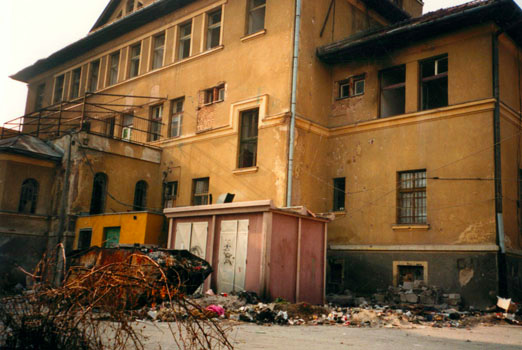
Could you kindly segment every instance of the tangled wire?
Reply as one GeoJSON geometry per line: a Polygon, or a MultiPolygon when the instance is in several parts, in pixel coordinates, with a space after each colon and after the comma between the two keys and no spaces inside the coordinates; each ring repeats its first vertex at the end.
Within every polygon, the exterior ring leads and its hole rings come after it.
{"type": "Polygon", "coordinates": [[[169,313],[173,322],[168,323],[173,343],[180,349],[186,350],[193,349],[234,349],[226,335],[227,331],[202,308],[185,297],[181,283],[172,286],[172,280],[168,280],[161,266],[152,259],[143,254],[131,254],[125,260],[91,268],[70,268],[61,287],[53,287],[48,278],[49,272],[56,263],[54,259],[43,260],[33,277],[38,282],[33,290],[23,295],[7,297],[0,300],[0,349],[108,350],[131,349],[144,350],[147,338],[143,333],[143,329],[133,316],[132,310],[141,306],[145,303],[162,303],[170,308],[169,313]]]}

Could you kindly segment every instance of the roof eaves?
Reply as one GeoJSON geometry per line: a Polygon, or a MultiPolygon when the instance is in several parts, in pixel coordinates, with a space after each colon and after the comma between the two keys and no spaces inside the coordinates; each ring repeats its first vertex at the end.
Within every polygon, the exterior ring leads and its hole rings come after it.
{"type": "Polygon", "coordinates": [[[95,48],[121,36],[150,22],[166,15],[197,0],[159,0],[137,11],[91,33],[87,36],[75,42],[56,52],[44,59],[39,60],[32,65],[23,69],[10,77],[15,80],[27,83],[31,78],[77,57],[95,48]]]}
{"type": "MultiPolygon", "coordinates": [[[[479,3],[473,7],[453,12],[448,11],[452,9],[443,10],[432,13],[384,28],[350,37],[334,43],[317,48],[317,56],[326,63],[336,63],[349,61],[361,53],[377,54],[382,51],[402,47],[422,39],[461,28],[465,26],[484,22],[488,20],[494,20],[500,25],[509,25],[509,22],[518,21],[522,18],[522,11],[512,0],[498,0],[479,3]]],[[[507,31],[517,42],[522,43],[522,22],[517,26],[507,31]]]]}

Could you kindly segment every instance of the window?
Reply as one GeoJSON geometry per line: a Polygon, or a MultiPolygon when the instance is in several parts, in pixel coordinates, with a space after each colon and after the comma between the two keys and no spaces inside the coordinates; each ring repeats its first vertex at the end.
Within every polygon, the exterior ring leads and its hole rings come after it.
{"type": "Polygon", "coordinates": [[[365,75],[359,75],[339,82],[339,99],[356,96],[363,95],[365,90],[365,75]]]}
{"type": "Polygon", "coordinates": [[[79,97],[80,89],[81,69],[82,68],[78,68],[72,71],[71,87],[70,98],[73,99],[79,97]]]}
{"type": "Polygon", "coordinates": [[[43,83],[38,85],[36,90],[35,105],[35,110],[37,110],[42,109],[45,96],[45,83],[43,83]]]}
{"type": "Polygon", "coordinates": [[[103,173],[97,173],[94,177],[93,183],[93,187],[91,199],[90,214],[102,214],[105,210],[105,202],[107,190],[107,176],[103,173]]]}
{"type": "Polygon", "coordinates": [[[346,186],[345,179],[344,177],[340,178],[334,178],[333,181],[333,210],[336,211],[344,211],[345,209],[346,186]]]}
{"type": "Polygon", "coordinates": [[[225,88],[224,83],[220,85],[206,90],[204,90],[204,104],[209,104],[223,101],[225,97],[225,88]]]}
{"type": "Polygon", "coordinates": [[[169,137],[177,137],[181,136],[181,131],[182,121],[184,106],[184,98],[180,98],[172,101],[171,111],[171,115],[169,129],[169,137]]]}
{"type": "Polygon", "coordinates": [[[98,81],[100,65],[100,60],[95,60],[97,61],[91,62],[90,66],[89,87],[88,91],[92,92],[96,91],[98,87],[98,81]]]}
{"type": "Polygon", "coordinates": [[[32,179],[26,179],[22,184],[18,212],[22,213],[33,214],[36,212],[36,207],[37,203],[38,193],[39,186],[37,180],[30,178],[32,179]]]}
{"type": "Polygon", "coordinates": [[[110,64],[109,69],[109,77],[108,86],[113,85],[117,83],[118,82],[119,62],[120,58],[120,54],[121,53],[117,52],[110,55],[109,64],[110,64]]]}
{"type": "Polygon", "coordinates": [[[405,111],[405,65],[396,67],[385,70],[380,73],[381,94],[380,105],[380,118],[403,114],[405,111]]]}
{"type": "Polygon", "coordinates": [[[55,80],[53,103],[57,103],[62,101],[63,100],[64,80],[64,76],[63,74],[59,76],[55,79],[55,80]]]}
{"type": "Polygon", "coordinates": [[[163,207],[166,208],[171,208],[175,206],[175,202],[177,198],[178,192],[178,181],[172,181],[174,182],[170,182],[164,183],[163,188],[163,207]]]}
{"type": "Polygon", "coordinates": [[[159,105],[151,107],[151,116],[150,131],[148,137],[149,141],[155,141],[160,139],[161,135],[162,118],[163,110],[163,105],[159,105]]]}
{"type": "Polygon", "coordinates": [[[422,110],[426,110],[436,108],[443,107],[448,105],[448,56],[443,56],[435,58],[420,62],[421,86],[421,106],[422,110]]]}
{"type": "Polygon", "coordinates": [[[221,27],[221,23],[222,13],[221,9],[216,11],[209,14],[208,17],[207,40],[207,49],[211,49],[220,45],[221,27]]]}
{"type": "Polygon", "coordinates": [[[178,57],[180,60],[186,58],[190,56],[191,38],[192,23],[190,22],[180,26],[179,45],[179,50],[178,57]]]}
{"type": "Polygon", "coordinates": [[[131,47],[130,52],[130,61],[129,74],[129,78],[131,78],[136,77],[139,73],[140,62],[141,54],[141,43],[131,47]]]}
{"type": "Polygon", "coordinates": [[[255,33],[264,29],[265,25],[266,0],[248,0],[248,23],[247,34],[251,34],[255,33]]]}
{"type": "Polygon", "coordinates": [[[147,190],[148,186],[146,182],[142,180],[141,180],[136,183],[134,196],[133,209],[135,211],[142,211],[146,209],[146,202],[147,190]]]}
{"type": "Polygon", "coordinates": [[[104,236],[103,247],[106,248],[113,248],[118,247],[120,239],[120,235],[121,227],[104,227],[104,236]]]}
{"type": "Polygon", "coordinates": [[[79,232],[78,242],[77,247],[78,250],[82,250],[87,249],[91,246],[92,233],[92,229],[81,229],[79,232]]]}
{"type": "Polygon", "coordinates": [[[205,178],[195,179],[193,181],[192,202],[192,205],[202,205],[211,204],[211,196],[209,193],[209,177],[205,178]]]}
{"type": "Polygon", "coordinates": [[[152,70],[157,69],[162,67],[163,65],[164,54],[165,38],[165,34],[163,33],[159,35],[154,37],[154,47],[153,51],[152,70]]]}
{"type": "Polygon", "coordinates": [[[107,118],[105,122],[105,129],[106,127],[105,133],[107,136],[112,137],[114,136],[116,119],[115,117],[109,117],[111,118],[107,118]]]}
{"type": "Polygon", "coordinates": [[[240,120],[239,145],[239,153],[238,168],[243,168],[256,166],[257,160],[258,131],[258,116],[259,112],[258,108],[253,110],[245,111],[241,113],[240,120]]]}
{"type": "Polygon", "coordinates": [[[426,203],[426,170],[417,170],[415,171],[398,172],[398,195],[397,207],[398,224],[427,224],[426,203]]]}
{"type": "Polygon", "coordinates": [[[133,125],[134,120],[134,116],[131,114],[124,114],[123,117],[122,137],[122,139],[127,140],[131,140],[133,125]]]}

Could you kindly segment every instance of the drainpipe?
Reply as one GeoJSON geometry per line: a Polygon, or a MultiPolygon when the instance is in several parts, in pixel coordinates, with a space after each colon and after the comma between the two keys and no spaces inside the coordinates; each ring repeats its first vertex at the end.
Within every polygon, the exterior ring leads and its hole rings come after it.
{"type": "Polygon", "coordinates": [[[300,33],[301,11],[301,0],[296,0],[296,10],[295,19],[294,36],[293,59],[292,84],[291,99],[291,115],[289,135],[288,171],[287,178],[287,191],[286,206],[288,207],[292,206],[292,197],[293,175],[294,146],[295,132],[296,106],[297,85],[298,77],[298,67],[299,51],[300,33]]]}
{"type": "Polygon", "coordinates": [[[493,121],[494,143],[494,165],[495,179],[494,183],[495,187],[495,202],[496,240],[500,250],[497,256],[498,274],[498,287],[499,295],[503,297],[507,297],[507,269],[505,251],[505,237],[503,219],[503,204],[501,174],[501,149],[500,110],[500,97],[499,74],[499,58],[498,39],[503,30],[496,32],[493,36],[492,44],[493,80],[493,91],[495,102],[493,121]]]}

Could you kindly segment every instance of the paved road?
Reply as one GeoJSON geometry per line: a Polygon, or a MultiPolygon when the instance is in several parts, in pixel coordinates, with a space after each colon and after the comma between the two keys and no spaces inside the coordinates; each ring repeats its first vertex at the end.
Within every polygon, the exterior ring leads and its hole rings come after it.
{"type": "MultiPolygon", "coordinates": [[[[522,349],[522,327],[512,326],[477,327],[471,330],[459,329],[444,329],[432,328],[405,330],[400,329],[368,328],[353,328],[337,326],[307,326],[289,327],[273,326],[269,327],[246,324],[242,324],[235,327],[229,337],[237,350],[269,349],[274,350],[306,350],[310,349],[333,350],[361,349],[370,350],[413,350],[417,349],[422,350],[475,350],[479,349],[496,350],[507,350],[522,349]]],[[[170,340],[170,335],[165,324],[155,324],[159,327],[147,327],[146,333],[154,343],[147,349],[155,349],[159,343],[163,349],[174,349],[170,340]]]]}

